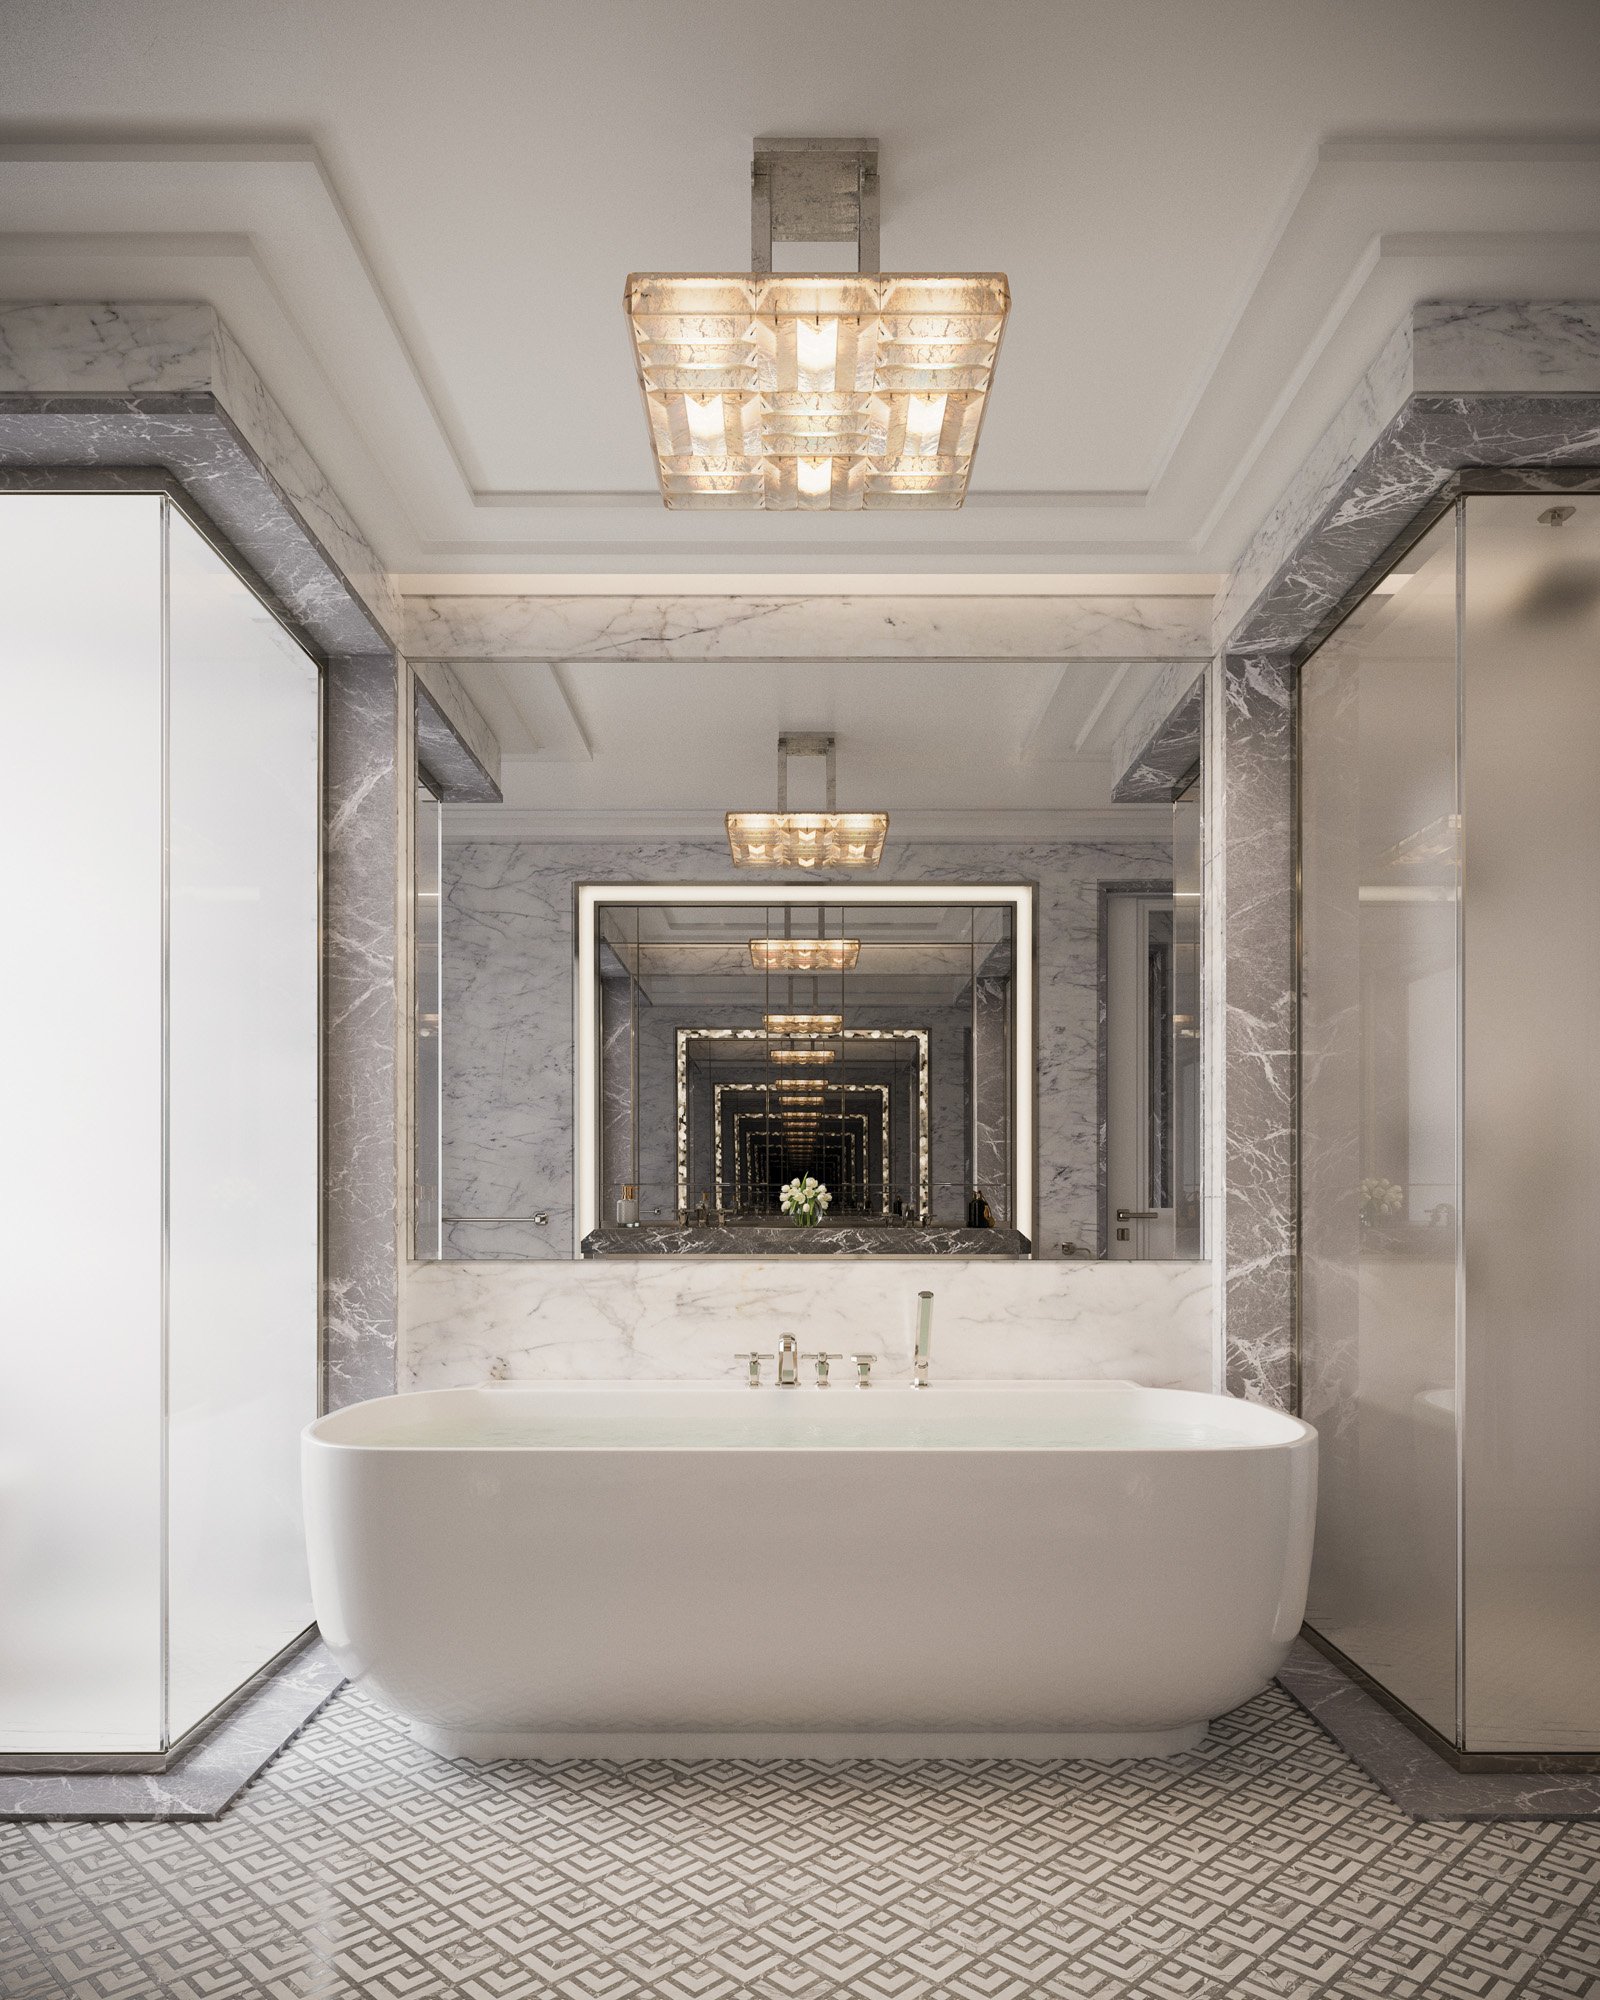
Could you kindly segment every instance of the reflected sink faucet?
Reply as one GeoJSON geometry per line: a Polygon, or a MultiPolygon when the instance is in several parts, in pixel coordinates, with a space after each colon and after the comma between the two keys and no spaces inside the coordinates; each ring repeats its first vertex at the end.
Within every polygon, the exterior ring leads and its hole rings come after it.
{"type": "Polygon", "coordinates": [[[925,1290],[918,1293],[918,1308],[916,1342],[913,1365],[912,1387],[922,1389],[930,1386],[932,1291],[925,1290]]]}

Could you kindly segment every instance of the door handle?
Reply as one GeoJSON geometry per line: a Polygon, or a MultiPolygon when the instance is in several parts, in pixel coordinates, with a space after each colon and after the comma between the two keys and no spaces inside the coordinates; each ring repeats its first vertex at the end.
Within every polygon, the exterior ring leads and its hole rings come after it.
{"type": "Polygon", "coordinates": [[[1116,1221],[1121,1222],[1140,1220],[1157,1219],[1162,1212],[1155,1210],[1133,1210],[1119,1207],[1116,1211],[1116,1221]]]}

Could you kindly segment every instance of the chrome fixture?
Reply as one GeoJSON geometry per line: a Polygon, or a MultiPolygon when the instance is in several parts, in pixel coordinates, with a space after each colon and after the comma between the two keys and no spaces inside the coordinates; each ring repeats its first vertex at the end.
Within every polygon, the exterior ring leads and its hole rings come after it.
{"type": "Polygon", "coordinates": [[[761,1387],[761,1371],[762,1363],[767,1358],[755,1350],[745,1353],[736,1353],[733,1358],[746,1363],[748,1370],[748,1386],[753,1389],[761,1387]]]}
{"type": "Polygon", "coordinates": [[[798,1362],[800,1358],[797,1340],[793,1334],[785,1333],[780,1338],[777,1359],[777,1386],[799,1386],[798,1362]]]}
{"type": "Polygon", "coordinates": [[[918,1307],[916,1345],[913,1366],[913,1388],[927,1388],[930,1384],[932,1291],[925,1290],[918,1293],[918,1307]]]}
{"type": "Polygon", "coordinates": [[[813,1354],[805,1355],[800,1359],[814,1361],[816,1386],[820,1388],[827,1388],[830,1382],[829,1367],[830,1362],[843,1358],[841,1354],[833,1354],[822,1351],[818,1351],[813,1354]]]}
{"type": "Polygon", "coordinates": [[[864,1389],[871,1387],[871,1366],[880,1358],[874,1353],[858,1353],[849,1357],[857,1372],[857,1387],[864,1389]]]}

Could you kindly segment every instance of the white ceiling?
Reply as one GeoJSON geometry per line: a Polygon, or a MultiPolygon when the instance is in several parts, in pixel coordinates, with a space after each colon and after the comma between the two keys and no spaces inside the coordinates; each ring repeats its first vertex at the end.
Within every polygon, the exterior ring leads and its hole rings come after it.
{"type": "Polygon", "coordinates": [[[0,93],[0,290],[13,297],[205,297],[215,302],[390,566],[404,574],[912,572],[1214,571],[1226,567],[1406,305],[1424,296],[1595,294],[1600,264],[1600,9],[1590,0],[1207,0],[816,0],[800,11],[763,0],[469,0],[279,0],[252,7],[186,0],[5,0],[0,93]],[[947,516],[668,515],[657,502],[619,299],[629,270],[737,267],[747,261],[749,144],[756,134],[863,133],[882,141],[885,265],[1006,270],[1016,301],[966,510],[947,516]]]}
{"type": "MultiPolygon", "coordinates": [[[[984,837],[999,838],[1026,820],[1102,812],[1111,807],[1112,748],[1119,731],[1164,668],[1161,662],[1090,663],[909,661],[778,664],[754,663],[457,663],[455,669],[501,741],[504,801],[524,827],[526,813],[561,815],[568,833],[603,833],[614,810],[625,807],[631,824],[721,837],[721,815],[730,809],[770,809],[775,802],[777,738],[785,730],[836,734],[839,806],[888,810],[899,829],[958,831],[963,814],[984,822],[984,837]]],[[[790,804],[797,811],[822,806],[820,759],[799,759],[790,764],[790,804]]],[[[1159,812],[1122,809],[1130,833],[1160,822],[1159,812]]]]}

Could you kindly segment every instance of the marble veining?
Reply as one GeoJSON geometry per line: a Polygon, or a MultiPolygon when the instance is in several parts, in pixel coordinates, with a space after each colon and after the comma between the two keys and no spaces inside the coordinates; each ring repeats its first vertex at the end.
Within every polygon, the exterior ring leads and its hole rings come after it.
{"type": "MultiPolygon", "coordinates": [[[[447,808],[444,877],[445,1213],[465,1217],[549,1214],[549,1225],[462,1223],[446,1231],[450,1256],[564,1258],[572,1254],[572,888],[575,881],[724,880],[732,876],[725,845],[669,842],[603,843],[458,842],[450,838],[447,808]]],[[[1103,880],[1171,872],[1167,846],[1153,841],[1076,841],[1056,844],[899,843],[884,860],[884,879],[1036,881],[1039,885],[1038,1036],[1039,1207],[1035,1244],[1041,1256],[1058,1257],[1063,1241],[1094,1242],[1098,1199],[1098,885],[1103,880]]]]}
{"type": "Polygon", "coordinates": [[[1114,749],[1112,797],[1118,803],[1171,800],[1201,762],[1205,696],[1205,670],[1187,666],[1169,670],[1119,735],[1114,749]]]}
{"type": "Polygon", "coordinates": [[[941,597],[937,596],[649,597],[463,595],[406,597],[405,649],[415,658],[456,660],[539,659],[566,661],[811,661],[861,658],[1203,660],[1209,651],[1209,599],[1170,596],[941,597]]]}
{"type": "Polygon", "coordinates": [[[673,1223],[642,1223],[636,1227],[601,1226],[582,1240],[584,1258],[711,1255],[824,1257],[837,1255],[911,1257],[1026,1256],[1029,1240],[1016,1230],[909,1224],[902,1226],[827,1224],[804,1227],[792,1225],[767,1226],[748,1224],[682,1228],[673,1223]]]}
{"type": "MultiPolygon", "coordinates": [[[[185,402],[192,416],[220,413],[309,536],[364,605],[386,643],[399,637],[400,599],[381,561],[214,308],[198,301],[0,302],[0,398],[41,397],[55,400],[57,416],[71,414],[60,399],[139,399],[148,422],[142,457],[108,458],[115,442],[109,429],[83,440],[97,455],[52,462],[163,463],[182,476],[185,468],[168,455],[182,451],[181,421],[174,434],[163,437],[159,418],[181,419],[185,402]],[[163,410],[161,398],[176,398],[177,403],[163,410]]],[[[346,650],[365,650],[370,643],[346,638],[346,650]]],[[[129,441],[136,449],[142,439],[137,431],[129,441]]]]}
{"type": "Polygon", "coordinates": [[[1212,1378],[1209,1274],[1201,1264],[1013,1261],[1005,1258],[830,1259],[824,1281],[805,1259],[692,1258],[591,1258],[559,1264],[438,1263],[411,1267],[406,1287],[404,1387],[472,1386],[493,1379],[740,1379],[737,1351],[772,1346],[786,1329],[832,1351],[877,1350],[885,1373],[909,1372],[917,1292],[934,1290],[934,1367],[949,1379],[1127,1379],[1151,1386],[1208,1389],[1212,1378]]]}
{"type": "Polygon", "coordinates": [[[417,755],[446,790],[441,795],[452,802],[496,804],[501,801],[501,748],[497,737],[458,675],[447,663],[411,660],[409,664],[419,695],[417,755]],[[424,718],[424,701],[433,714],[424,718]]]}
{"type": "Polygon", "coordinates": [[[1285,1408],[1293,1401],[1293,1225],[1296,1011],[1294,926],[1291,674],[1284,661],[1229,658],[1222,673],[1223,751],[1228,786],[1224,1027],[1227,1065],[1224,1181],[1225,1281],[1224,1368],[1228,1389],[1285,1408]]]}
{"type": "Polygon", "coordinates": [[[1600,301],[1431,301],[1420,304],[1402,321],[1253,538],[1217,598],[1214,631],[1217,644],[1235,651],[1292,651],[1312,641],[1317,626],[1451,473],[1464,467],[1594,464],[1600,457],[1600,301]]]}
{"type": "Polygon", "coordinates": [[[324,1324],[326,1391],[330,1408],[394,1390],[398,1310],[397,1214],[400,1196],[396,1155],[398,959],[395,889],[399,867],[397,773],[401,715],[397,663],[391,655],[332,660],[325,683],[324,1030],[324,1324]]]}
{"type": "Polygon", "coordinates": [[[1257,534],[1216,600],[1220,663],[1213,669],[1212,752],[1208,782],[1208,919],[1220,927],[1221,954],[1208,951],[1209,1094],[1216,1145],[1208,1221],[1218,1244],[1218,1309],[1228,1387],[1277,1404],[1294,1397],[1294,1221],[1297,1012],[1293,862],[1293,663],[1325,636],[1393,544],[1461,471],[1506,491],[1600,484],[1600,305],[1584,302],[1425,302],[1406,317],[1257,534]]]}
{"type": "Polygon", "coordinates": [[[384,628],[396,624],[382,569],[210,307],[183,304],[0,305],[0,480],[12,488],[180,489],[266,588],[283,617],[325,661],[324,1114],[325,1370],[334,1404],[393,1387],[397,1329],[396,1178],[396,1071],[399,671],[384,628]]]}
{"type": "Polygon", "coordinates": [[[215,1820],[248,1784],[344,1684],[343,1674],[321,1640],[315,1638],[252,1691],[193,1748],[160,1773],[76,1771],[26,1775],[0,1772],[0,1821],[215,1820]]]}
{"type": "Polygon", "coordinates": [[[1542,1772],[1461,1772],[1329,1659],[1301,1637],[1276,1679],[1378,1785],[1394,1803],[1417,1820],[1463,1821],[1600,1819],[1600,1774],[1553,1770],[1542,1772]]]}
{"type": "MultiPolygon", "coordinates": [[[[437,698],[438,688],[426,682],[413,664],[415,704],[415,748],[418,767],[434,785],[441,800],[451,802],[497,803],[501,796],[498,782],[469,744],[455,713],[445,708],[437,698]]],[[[498,769],[498,755],[493,760],[498,769]]]]}

